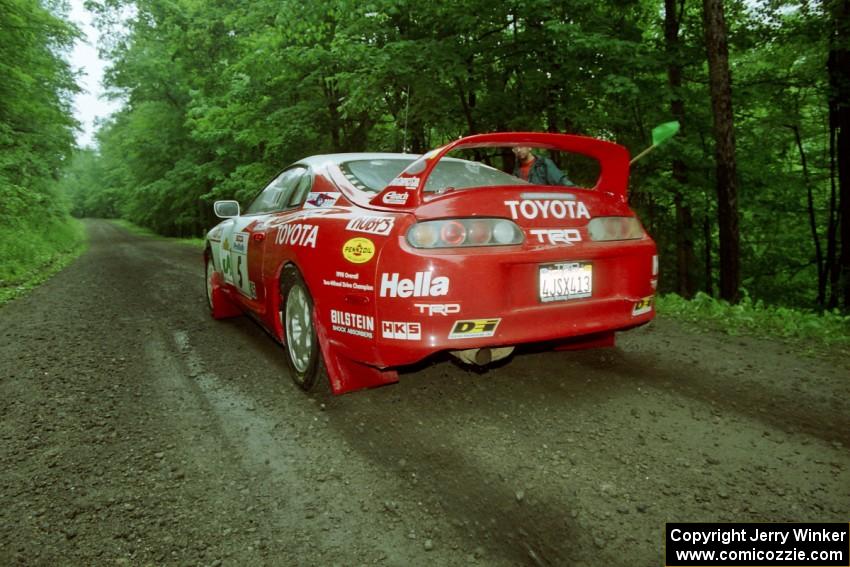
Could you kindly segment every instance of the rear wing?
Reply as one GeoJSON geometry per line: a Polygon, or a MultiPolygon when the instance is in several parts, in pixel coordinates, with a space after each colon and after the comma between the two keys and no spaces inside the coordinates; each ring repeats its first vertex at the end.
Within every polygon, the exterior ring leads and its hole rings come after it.
{"type": "Polygon", "coordinates": [[[459,139],[445,146],[432,150],[415,161],[396,177],[377,195],[369,203],[375,206],[398,208],[408,208],[418,206],[422,201],[422,194],[428,178],[440,160],[451,151],[462,149],[528,146],[580,154],[597,160],[600,165],[600,174],[594,189],[611,195],[625,202],[627,195],[627,189],[629,170],[629,151],[623,146],[602,140],[583,136],[549,133],[517,132],[506,132],[474,135],[459,139]]]}

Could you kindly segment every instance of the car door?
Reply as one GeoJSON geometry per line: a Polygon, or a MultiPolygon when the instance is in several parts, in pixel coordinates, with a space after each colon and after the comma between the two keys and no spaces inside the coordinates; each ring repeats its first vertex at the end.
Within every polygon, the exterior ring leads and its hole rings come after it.
{"type": "Polygon", "coordinates": [[[264,294],[262,274],[262,254],[266,229],[273,215],[286,207],[297,182],[300,178],[304,168],[290,168],[279,174],[263,189],[240,216],[235,218],[222,234],[222,270],[224,281],[239,291],[242,302],[248,304],[254,311],[262,311],[261,307],[264,294]]]}
{"type": "MultiPolygon", "coordinates": [[[[275,239],[280,225],[289,221],[292,216],[301,206],[294,201],[303,186],[304,177],[309,178],[306,166],[293,166],[283,171],[274,181],[274,195],[270,194],[266,203],[262,205],[264,212],[255,224],[247,225],[246,229],[250,234],[250,244],[248,248],[248,273],[255,290],[254,299],[263,303],[267,294],[274,291],[265,289],[268,280],[273,279],[275,258],[269,258],[271,251],[276,250],[275,239]]],[[[264,308],[258,305],[257,310],[261,312],[264,308]]]]}

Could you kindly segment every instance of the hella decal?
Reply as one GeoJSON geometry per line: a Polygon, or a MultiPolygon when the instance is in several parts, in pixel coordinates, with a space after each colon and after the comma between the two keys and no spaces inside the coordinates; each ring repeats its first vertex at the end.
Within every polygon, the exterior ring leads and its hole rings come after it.
{"type": "Polygon", "coordinates": [[[346,225],[346,229],[350,231],[361,232],[385,236],[389,234],[393,227],[394,221],[394,217],[370,216],[364,216],[362,217],[356,217],[350,220],[346,225]]]}
{"type": "Polygon", "coordinates": [[[410,193],[405,192],[401,192],[389,191],[383,196],[382,200],[385,204],[402,205],[406,204],[410,193]]]}
{"type": "Polygon", "coordinates": [[[305,200],[303,208],[307,209],[312,208],[329,208],[334,206],[340,197],[340,193],[336,192],[332,193],[320,192],[310,192],[305,200]]]}
{"type": "Polygon", "coordinates": [[[421,324],[417,322],[400,322],[384,321],[381,323],[382,333],[382,337],[386,339],[409,340],[421,340],[421,324]]]}
{"type": "Polygon", "coordinates": [[[275,241],[277,245],[287,244],[293,246],[309,246],[315,249],[319,227],[315,225],[305,224],[287,224],[279,226],[275,241]]]}
{"type": "Polygon", "coordinates": [[[591,218],[588,210],[582,201],[562,200],[522,200],[520,201],[504,201],[505,205],[509,207],[513,219],[519,219],[520,217],[531,220],[539,218],[546,219],[563,219],[568,218],[572,219],[591,218]]]}
{"type": "Polygon", "coordinates": [[[416,272],[413,280],[401,278],[399,273],[383,273],[381,277],[380,292],[380,297],[397,297],[406,298],[411,296],[416,297],[443,296],[448,294],[450,281],[448,277],[443,276],[433,277],[431,272],[416,272]]]}
{"type": "Polygon", "coordinates": [[[439,315],[447,316],[450,314],[456,314],[460,312],[460,304],[413,304],[418,309],[420,314],[426,314],[430,316],[439,315]]]}
{"type": "Polygon", "coordinates": [[[370,316],[346,312],[335,310],[331,310],[331,317],[332,329],[337,332],[368,338],[373,338],[374,328],[374,318],[370,316]]]}
{"type": "Polygon", "coordinates": [[[494,336],[497,328],[501,320],[500,318],[495,318],[491,319],[463,320],[456,321],[449,335],[449,339],[481,338],[494,336]]]}
{"type": "Polygon", "coordinates": [[[530,233],[536,236],[539,243],[548,243],[552,245],[563,244],[571,245],[575,242],[581,242],[581,235],[577,229],[531,229],[530,233]]]}

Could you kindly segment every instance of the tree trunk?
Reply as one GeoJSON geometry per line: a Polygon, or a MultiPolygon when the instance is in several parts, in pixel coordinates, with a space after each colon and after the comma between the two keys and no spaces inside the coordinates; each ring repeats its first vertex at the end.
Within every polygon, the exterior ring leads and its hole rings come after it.
{"type": "Polygon", "coordinates": [[[837,279],[839,288],[837,294],[845,310],[850,310],[850,50],[847,46],[847,39],[850,32],[850,0],[832,0],[830,4],[833,24],[828,61],[828,68],[830,88],[829,107],[830,129],[835,136],[835,152],[837,156],[838,191],[838,218],[840,249],[838,263],[839,273],[832,276],[837,279]]]}
{"type": "MultiPolygon", "coordinates": [[[[672,176],[675,183],[673,194],[676,216],[677,264],[677,293],[686,298],[692,298],[696,292],[695,279],[695,260],[693,230],[693,218],[690,206],[684,198],[683,193],[687,185],[688,178],[686,163],[679,157],[675,157],[672,166],[672,176]]],[[[676,0],[665,0],[665,41],[668,60],[667,72],[671,95],[671,111],[675,119],[684,127],[685,121],[685,106],[680,94],[682,85],[682,68],[679,36],[680,18],[683,11],[683,0],[677,13],[676,0]]]]}
{"type": "Polygon", "coordinates": [[[799,127],[796,124],[789,127],[794,131],[796,143],[800,156],[803,173],[804,183],[807,194],[807,202],[809,222],[816,254],[816,263],[818,278],[818,286],[817,303],[820,308],[824,307],[825,300],[826,282],[821,244],[817,229],[817,225],[814,205],[813,192],[807,165],[807,161],[801,138],[799,127]]]}
{"type": "Polygon", "coordinates": [[[740,260],[739,255],[740,243],[736,175],[735,141],[731,93],[731,81],[728,60],[728,49],[722,0],[703,0],[704,29],[709,70],[709,81],[714,123],[718,209],[720,276],[720,297],[735,304],[740,298],[740,260]]]}
{"type": "Polygon", "coordinates": [[[710,297],[714,297],[712,260],[712,240],[710,216],[705,213],[703,220],[704,245],[705,271],[705,286],[706,292],[710,297]]]}
{"type": "Polygon", "coordinates": [[[836,139],[834,128],[830,127],[830,198],[828,212],[827,241],[827,249],[825,267],[825,278],[829,281],[830,293],[826,305],[827,309],[834,309],[838,304],[839,278],[840,273],[837,258],[837,198],[836,175],[836,157],[835,153],[836,139]]]}

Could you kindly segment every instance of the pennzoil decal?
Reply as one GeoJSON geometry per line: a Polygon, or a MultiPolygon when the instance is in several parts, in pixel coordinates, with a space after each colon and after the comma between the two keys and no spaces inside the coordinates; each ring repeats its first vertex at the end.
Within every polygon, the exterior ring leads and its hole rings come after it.
{"type": "Polygon", "coordinates": [[[650,312],[653,308],[654,296],[649,296],[642,299],[635,303],[632,312],[632,316],[637,316],[645,314],[650,312]]]}
{"type": "Polygon", "coordinates": [[[499,318],[487,319],[465,320],[456,321],[448,337],[450,339],[482,338],[494,336],[501,319],[499,318]]]}
{"type": "Polygon", "coordinates": [[[362,232],[384,236],[389,235],[394,225],[394,218],[382,216],[361,216],[350,219],[345,228],[350,231],[362,232]]]}
{"type": "Polygon", "coordinates": [[[345,259],[352,263],[358,264],[365,263],[372,259],[375,253],[375,247],[373,242],[367,238],[357,237],[347,241],[343,246],[342,252],[345,259]]]}
{"type": "Polygon", "coordinates": [[[312,208],[329,208],[335,206],[341,194],[337,192],[310,192],[307,197],[304,203],[303,208],[307,209],[312,208]]]}

